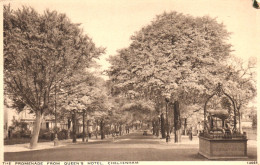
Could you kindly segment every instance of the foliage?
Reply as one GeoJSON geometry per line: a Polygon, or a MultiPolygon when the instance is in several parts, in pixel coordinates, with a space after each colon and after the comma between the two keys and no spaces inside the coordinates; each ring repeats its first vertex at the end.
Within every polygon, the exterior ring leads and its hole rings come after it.
{"type": "Polygon", "coordinates": [[[224,89],[230,96],[233,100],[235,105],[236,116],[238,117],[239,126],[239,130],[242,134],[241,118],[241,114],[244,113],[248,113],[247,110],[251,111],[250,107],[248,110],[247,106],[249,103],[253,101],[256,96],[257,92],[256,85],[256,65],[257,59],[253,58],[254,57],[249,58],[248,62],[246,63],[245,63],[240,59],[233,57],[231,60],[230,65],[228,70],[226,70],[226,75],[225,82],[224,84],[226,88],[224,89]]]}
{"type": "Polygon", "coordinates": [[[247,63],[245,63],[241,60],[234,57],[233,56],[232,61],[233,63],[227,71],[226,75],[228,75],[225,80],[226,92],[231,96],[235,103],[236,108],[239,113],[243,106],[245,106],[256,97],[256,59],[251,57],[247,63]]]}
{"type": "Polygon", "coordinates": [[[34,9],[27,7],[13,11],[10,6],[4,6],[4,73],[5,75],[4,80],[7,85],[6,89],[13,99],[20,104],[23,103],[31,107],[32,111],[41,111],[41,113],[51,109],[52,97],[54,86],[59,84],[60,81],[73,74],[77,70],[87,67],[94,57],[95,58],[104,50],[100,48],[96,48],[94,44],[89,37],[83,34],[78,24],[71,23],[65,14],[59,14],[55,11],[46,10],[42,15],[38,14],[34,9]]]}
{"type": "Polygon", "coordinates": [[[12,129],[12,137],[17,138],[30,138],[31,136],[31,132],[28,128],[28,123],[22,121],[14,120],[13,119],[12,124],[9,128],[11,131],[12,129]]]}
{"type": "Polygon", "coordinates": [[[231,50],[231,45],[227,43],[229,35],[223,24],[219,24],[216,20],[208,17],[193,17],[173,12],[168,13],[164,13],[156,17],[152,23],[144,27],[139,31],[134,34],[131,38],[132,42],[129,47],[119,50],[117,56],[111,56],[109,60],[112,65],[108,72],[111,80],[114,84],[112,90],[114,95],[124,94],[127,98],[151,100],[156,104],[157,115],[162,112],[165,107],[165,98],[170,98],[170,101],[178,100],[187,105],[202,105],[206,98],[212,91],[212,86],[215,86],[217,82],[222,82],[226,76],[225,70],[227,67],[223,61],[229,58],[231,50]]]}
{"type": "Polygon", "coordinates": [[[51,113],[55,106],[55,95],[57,86],[59,86],[63,80],[71,76],[76,72],[90,66],[94,59],[104,52],[104,48],[97,48],[90,38],[86,35],[84,35],[78,24],[72,23],[65,14],[60,14],[55,11],[51,11],[47,10],[42,14],[37,13],[33,8],[27,7],[23,7],[22,9],[12,10],[10,6],[4,5],[4,73],[5,91],[17,104],[20,109],[23,104],[29,106],[36,116],[36,120],[30,145],[31,148],[35,148],[37,143],[41,121],[44,115],[51,113]]]}
{"type": "Polygon", "coordinates": [[[54,133],[52,131],[45,129],[41,129],[39,133],[39,139],[49,140],[53,141],[51,140],[54,140],[54,133]]]}
{"type": "MultiPolygon", "coordinates": [[[[112,65],[108,72],[110,78],[113,83],[112,91],[114,95],[125,95],[125,97],[132,99],[139,99],[152,100],[156,105],[157,114],[163,113],[165,106],[165,98],[169,98],[170,102],[179,101],[181,107],[187,107],[181,109],[181,114],[188,116],[192,115],[195,110],[189,107],[196,106],[202,107],[206,100],[212,93],[218,83],[222,83],[225,92],[229,94],[235,103],[236,114],[232,113],[239,116],[241,107],[245,106],[256,96],[255,77],[255,71],[256,59],[250,59],[247,65],[231,55],[231,46],[228,42],[229,34],[226,30],[224,25],[207,16],[201,17],[194,17],[173,12],[160,14],[148,25],[142,28],[131,37],[132,42],[129,47],[119,50],[116,56],[111,56],[109,60],[112,65]]],[[[229,113],[232,107],[230,100],[222,100],[222,108],[228,109],[229,113]]],[[[156,117],[156,112],[153,116],[156,117]]]]}
{"type": "Polygon", "coordinates": [[[17,129],[20,130],[27,130],[28,129],[27,125],[28,127],[28,123],[22,121],[14,120],[12,122],[12,126],[17,129]]]}
{"type": "MultiPolygon", "coordinates": [[[[95,120],[100,122],[102,119],[104,122],[104,119],[107,115],[108,110],[112,107],[109,101],[108,94],[105,84],[105,81],[101,78],[98,77],[91,73],[90,74],[87,70],[83,70],[76,73],[72,76],[63,82],[59,94],[59,99],[62,107],[59,112],[60,116],[67,117],[73,117],[73,124],[78,125],[75,122],[74,115],[78,113],[76,120],[83,120],[83,117],[85,117],[86,121],[90,120],[95,120]]],[[[82,137],[82,134],[76,135],[75,129],[73,129],[73,139],[76,139],[76,137],[82,137]]],[[[83,124],[83,129],[85,126],[83,124]]]]}

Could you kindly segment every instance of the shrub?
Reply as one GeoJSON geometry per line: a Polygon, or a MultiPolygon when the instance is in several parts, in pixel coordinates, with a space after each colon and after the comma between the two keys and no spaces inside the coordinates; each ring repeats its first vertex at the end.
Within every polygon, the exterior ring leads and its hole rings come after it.
{"type": "Polygon", "coordinates": [[[39,135],[39,139],[50,140],[54,140],[54,133],[50,131],[45,129],[41,129],[39,135]]]}
{"type": "Polygon", "coordinates": [[[20,133],[21,137],[26,138],[30,138],[31,136],[31,131],[29,130],[22,130],[20,133]]]}
{"type": "Polygon", "coordinates": [[[21,134],[20,131],[13,131],[11,134],[11,138],[21,138],[21,134]]]}
{"type": "Polygon", "coordinates": [[[58,133],[58,139],[61,140],[69,138],[68,137],[68,131],[64,129],[59,132],[58,133]]]}
{"type": "Polygon", "coordinates": [[[77,138],[82,138],[83,137],[83,133],[78,133],[77,136],[77,138]]]}
{"type": "Polygon", "coordinates": [[[55,126],[53,129],[54,134],[56,131],[58,133],[60,130],[60,128],[55,126]]]}

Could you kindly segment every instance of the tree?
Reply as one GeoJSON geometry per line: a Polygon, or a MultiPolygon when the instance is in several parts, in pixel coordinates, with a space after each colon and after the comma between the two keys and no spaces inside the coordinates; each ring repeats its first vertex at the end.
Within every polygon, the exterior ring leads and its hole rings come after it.
{"type": "Polygon", "coordinates": [[[225,71],[227,71],[224,85],[226,86],[226,90],[234,101],[236,114],[238,116],[239,128],[239,132],[242,133],[242,129],[241,122],[242,113],[246,113],[245,110],[247,109],[246,107],[248,103],[253,100],[256,96],[256,65],[257,59],[253,57],[249,58],[248,62],[244,63],[241,59],[234,57],[231,58],[232,61],[229,61],[229,69],[225,71]]]}
{"type": "Polygon", "coordinates": [[[29,106],[36,115],[36,121],[34,125],[32,138],[30,144],[30,148],[36,148],[42,117],[53,110],[54,88],[64,79],[68,78],[75,72],[89,66],[93,58],[97,57],[103,52],[103,48],[96,48],[94,44],[89,37],[83,34],[78,24],[71,23],[71,22],[65,14],[60,14],[55,11],[46,10],[43,15],[38,14],[33,8],[27,7],[13,11],[10,6],[4,6],[4,81],[7,87],[5,90],[8,91],[8,95],[12,98],[29,106]]]}
{"type": "MultiPolygon", "coordinates": [[[[129,47],[118,51],[118,56],[111,57],[112,68],[108,71],[111,78],[115,83],[116,90],[126,92],[130,90],[133,90],[139,93],[139,97],[150,97],[156,102],[157,96],[161,96],[163,101],[167,97],[174,105],[183,104],[193,104],[202,103],[212,90],[212,86],[216,86],[216,82],[222,82],[225,77],[225,70],[228,67],[222,63],[229,58],[231,50],[231,45],[226,42],[228,38],[229,34],[225,29],[224,24],[219,24],[216,20],[209,17],[198,17],[196,18],[174,12],[159,14],[151,24],[144,27],[139,31],[134,34],[131,38],[132,42],[129,47]],[[160,94],[158,95],[158,90],[160,94]]],[[[174,118],[180,119],[179,113],[175,114],[174,118]]],[[[181,120],[176,120],[176,125],[180,125],[181,120]]],[[[179,129],[175,132],[180,133],[179,127],[174,126],[179,129]]],[[[162,101],[160,101],[159,104],[166,104],[162,101]]]]}
{"type": "MultiPolygon", "coordinates": [[[[83,141],[85,141],[85,123],[89,123],[88,122],[88,118],[90,117],[106,113],[107,109],[106,107],[109,107],[109,103],[107,100],[107,91],[104,80],[85,70],[81,70],[74,74],[69,78],[63,81],[60,86],[61,87],[59,95],[61,100],[63,100],[60,106],[62,106],[61,116],[70,116],[75,120],[75,114],[82,114],[82,117],[76,119],[83,121],[83,141]]],[[[73,133],[74,137],[74,142],[76,142],[76,133],[74,129],[73,133]]],[[[76,125],[75,121],[72,125],[76,125]]],[[[87,125],[87,131],[88,129],[88,124],[87,125]]],[[[86,133],[88,134],[88,130],[86,133]]]]}

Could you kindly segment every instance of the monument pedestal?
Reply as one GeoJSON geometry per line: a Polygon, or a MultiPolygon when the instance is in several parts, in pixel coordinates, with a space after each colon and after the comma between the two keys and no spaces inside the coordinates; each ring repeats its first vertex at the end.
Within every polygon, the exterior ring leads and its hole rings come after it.
{"type": "Polygon", "coordinates": [[[199,138],[199,154],[200,154],[209,159],[223,159],[228,158],[226,159],[235,158],[247,158],[247,139],[238,139],[234,138],[230,139],[223,139],[225,138],[215,139],[208,138],[201,136],[199,138]]]}

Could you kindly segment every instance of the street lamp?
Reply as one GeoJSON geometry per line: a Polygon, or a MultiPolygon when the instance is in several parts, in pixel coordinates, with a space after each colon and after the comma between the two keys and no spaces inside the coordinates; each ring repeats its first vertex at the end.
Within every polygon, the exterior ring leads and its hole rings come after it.
{"type": "Polygon", "coordinates": [[[166,140],[167,144],[170,139],[169,130],[168,117],[168,107],[169,99],[167,98],[165,98],[166,104],[166,125],[167,131],[166,140]]]}

